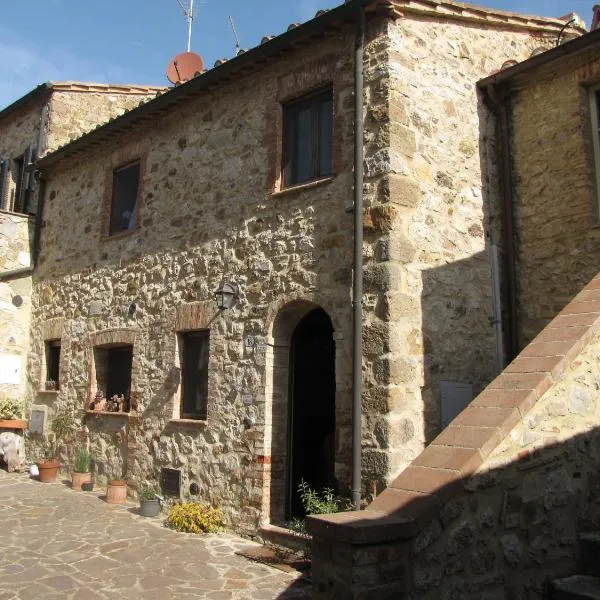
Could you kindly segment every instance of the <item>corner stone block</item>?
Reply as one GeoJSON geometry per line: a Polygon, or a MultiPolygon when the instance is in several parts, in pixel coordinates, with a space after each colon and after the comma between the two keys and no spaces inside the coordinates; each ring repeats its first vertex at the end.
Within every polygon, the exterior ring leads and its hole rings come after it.
{"type": "Polygon", "coordinates": [[[388,179],[388,189],[389,201],[395,204],[406,207],[413,208],[417,206],[420,202],[421,194],[418,181],[410,177],[401,175],[389,174],[388,179]]]}

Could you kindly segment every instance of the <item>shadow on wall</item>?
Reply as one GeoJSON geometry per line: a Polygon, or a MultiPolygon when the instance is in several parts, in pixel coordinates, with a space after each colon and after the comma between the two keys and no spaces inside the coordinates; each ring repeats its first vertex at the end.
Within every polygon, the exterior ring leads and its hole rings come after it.
{"type": "Polygon", "coordinates": [[[422,320],[422,343],[424,363],[423,393],[425,440],[428,444],[449,421],[461,411],[497,374],[495,368],[496,350],[492,315],[491,276],[489,253],[480,252],[465,260],[461,260],[422,272],[422,282],[423,288],[421,300],[422,320]]]}
{"type": "Polygon", "coordinates": [[[446,484],[432,485],[432,491],[388,513],[366,512],[340,531],[347,538],[324,539],[316,535],[313,544],[313,590],[315,599],[345,598],[351,586],[354,592],[372,590],[383,583],[401,597],[405,594],[424,599],[450,598],[479,600],[484,597],[545,598],[551,579],[576,573],[581,568],[578,535],[583,531],[600,528],[600,427],[595,427],[589,431],[554,444],[532,450],[524,448],[516,451],[517,458],[503,463],[494,452],[485,464],[493,467],[447,483],[455,471],[436,471],[447,474],[446,484]]]}

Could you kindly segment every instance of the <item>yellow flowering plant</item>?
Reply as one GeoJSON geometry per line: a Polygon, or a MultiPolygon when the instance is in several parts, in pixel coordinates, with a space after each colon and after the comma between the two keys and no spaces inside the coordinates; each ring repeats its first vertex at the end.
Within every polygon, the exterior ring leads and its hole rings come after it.
{"type": "Polygon", "coordinates": [[[185,502],[174,505],[170,510],[165,522],[166,526],[176,531],[199,534],[202,533],[212,533],[220,531],[224,524],[224,516],[221,510],[207,505],[195,502],[185,502]]]}

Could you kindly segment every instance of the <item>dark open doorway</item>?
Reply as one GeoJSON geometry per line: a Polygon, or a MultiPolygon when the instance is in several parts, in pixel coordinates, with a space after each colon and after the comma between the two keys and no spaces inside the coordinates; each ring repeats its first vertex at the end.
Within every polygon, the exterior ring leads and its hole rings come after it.
{"type": "Polygon", "coordinates": [[[326,487],[335,488],[334,466],[335,418],[335,349],[332,323],[326,312],[319,308],[308,313],[297,325],[291,338],[290,370],[289,451],[287,518],[304,516],[297,489],[303,479],[312,488],[319,491],[326,487]]]}

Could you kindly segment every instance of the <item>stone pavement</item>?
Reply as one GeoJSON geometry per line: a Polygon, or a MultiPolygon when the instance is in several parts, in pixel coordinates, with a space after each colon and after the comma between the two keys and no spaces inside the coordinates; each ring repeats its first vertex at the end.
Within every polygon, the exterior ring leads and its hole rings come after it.
{"type": "Polygon", "coordinates": [[[63,483],[45,484],[30,480],[27,475],[0,471],[0,600],[55,599],[83,600],[118,599],[181,599],[204,598],[216,600],[310,599],[310,585],[294,576],[237,556],[234,551],[254,544],[231,534],[198,536],[173,532],[161,526],[161,521],[137,516],[134,505],[122,506],[107,505],[96,493],[74,492],[63,483]]]}

